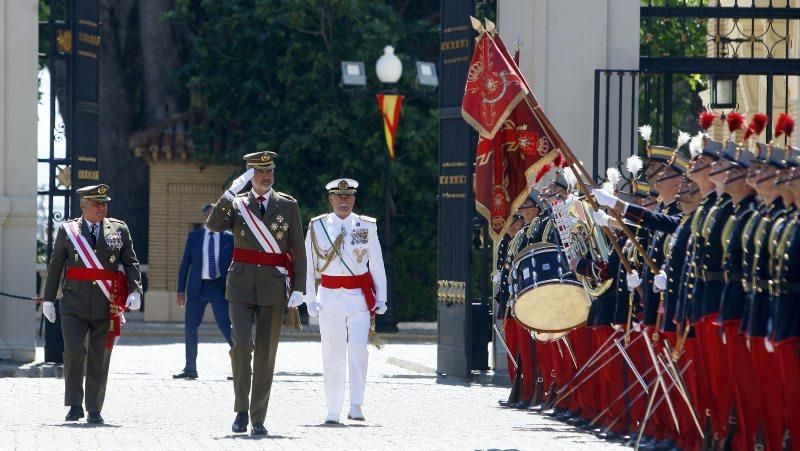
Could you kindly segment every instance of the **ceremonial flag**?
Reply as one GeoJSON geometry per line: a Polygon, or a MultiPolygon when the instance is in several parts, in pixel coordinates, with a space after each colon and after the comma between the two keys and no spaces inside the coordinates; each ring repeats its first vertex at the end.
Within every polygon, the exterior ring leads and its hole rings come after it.
{"type": "Polygon", "coordinates": [[[404,96],[392,94],[378,94],[377,97],[378,106],[383,118],[386,143],[388,148],[390,158],[394,160],[395,154],[395,145],[396,133],[399,122],[402,103],[404,96]]]}
{"type": "Polygon", "coordinates": [[[489,221],[491,238],[496,241],[502,238],[511,222],[513,214],[529,194],[535,176],[541,167],[553,160],[557,156],[555,141],[525,98],[529,90],[521,76],[516,62],[508,54],[498,35],[481,27],[469,71],[462,106],[462,116],[480,134],[476,155],[475,189],[476,209],[489,221]]]}

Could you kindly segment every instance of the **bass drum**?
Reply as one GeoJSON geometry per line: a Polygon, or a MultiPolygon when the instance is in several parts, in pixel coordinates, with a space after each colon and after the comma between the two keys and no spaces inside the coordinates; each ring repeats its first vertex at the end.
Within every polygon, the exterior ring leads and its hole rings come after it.
{"type": "Polygon", "coordinates": [[[564,254],[554,244],[541,242],[533,244],[524,249],[513,263],[512,269],[514,288],[517,298],[513,306],[514,316],[522,325],[531,331],[539,333],[554,333],[567,332],[586,323],[591,303],[582,284],[568,268],[564,254]]]}

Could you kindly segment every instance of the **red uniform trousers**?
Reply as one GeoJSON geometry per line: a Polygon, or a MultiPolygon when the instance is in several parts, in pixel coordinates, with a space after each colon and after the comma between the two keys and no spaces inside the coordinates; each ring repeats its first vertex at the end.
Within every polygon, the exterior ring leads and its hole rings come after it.
{"type": "Polygon", "coordinates": [[[780,375],[784,392],[783,417],[790,434],[792,450],[800,450],[800,338],[794,337],[775,344],[775,353],[780,371],[780,375]]]}
{"type": "Polygon", "coordinates": [[[764,433],[764,444],[767,450],[782,450],[784,428],[783,417],[783,392],[780,368],[775,352],[770,352],[765,348],[765,337],[752,337],[748,339],[752,364],[756,368],[757,384],[754,388],[760,389],[762,405],[761,410],[761,417],[764,433]]]}
{"type": "Polygon", "coordinates": [[[725,348],[727,354],[728,372],[726,376],[733,382],[733,394],[736,405],[737,429],[733,444],[735,449],[754,449],[756,433],[758,429],[758,420],[762,417],[761,408],[762,404],[760,391],[757,384],[757,375],[744,337],[740,332],[740,320],[725,321],[722,326],[727,344],[725,348]]]}
{"type": "MultiPolygon", "coordinates": [[[[520,400],[531,400],[536,382],[536,374],[533,356],[532,339],[530,333],[512,317],[507,317],[504,326],[506,338],[506,343],[512,353],[522,371],[522,384],[520,396],[520,400]]],[[[508,358],[508,366],[512,384],[513,384],[516,378],[516,372],[510,358],[508,358]]]]}
{"type": "Polygon", "coordinates": [[[731,378],[727,375],[729,366],[727,360],[726,345],[723,341],[721,328],[712,321],[714,316],[708,316],[702,319],[694,326],[701,355],[700,359],[704,362],[707,375],[706,383],[709,389],[709,401],[707,405],[710,409],[713,432],[720,441],[727,435],[728,422],[733,401],[733,391],[731,378]]]}

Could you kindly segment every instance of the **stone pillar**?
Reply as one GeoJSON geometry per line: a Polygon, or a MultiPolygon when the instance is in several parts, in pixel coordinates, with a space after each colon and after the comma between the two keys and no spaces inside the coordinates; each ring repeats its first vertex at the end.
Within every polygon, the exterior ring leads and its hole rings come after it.
{"type": "MultiPolygon", "coordinates": [[[[591,175],[593,168],[593,128],[594,74],[596,69],[639,69],[639,1],[628,0],[498,0],[498,27],[500,35],[511,53],[518,40],[522,46],[520,53],[520,68],[548,117],[568,145],[591,175]]],[[[505,352],[495,339],[495,372],[498,381],[507,380],[505,352]]],[[[630,105],[630,93],[625,91],[622,104],[630,105]]],[[[616,128],[616,114],[610,116],[612,130],[616,128]]],[[[605,168],[597,168],[600,174],[605,174],[605,168]]],[[[609,142],[609,149],[615,144],[609,142]]]]}
{"type": "MultiPolygon", "coordinates": [[[[0,0],[0,290],[21,295],[35,295],[36,218],[37,108],[38,0],[0,0]]],[[[34,303],[0,297],[0,359],[28,362],[34,360],[34,303]]]]}

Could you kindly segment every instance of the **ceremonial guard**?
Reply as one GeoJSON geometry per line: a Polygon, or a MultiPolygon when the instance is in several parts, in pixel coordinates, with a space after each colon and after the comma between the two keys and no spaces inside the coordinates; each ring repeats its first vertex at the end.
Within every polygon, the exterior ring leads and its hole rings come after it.
{"type": "Polygon", "coordinates": [[[358,182],[351,179],[338,179],[326,184],[333,212],[317,216],[311,220],[305,240],[305,248],[308,255],[305,302],[310,316],[319,316],[323,361],[324,383],[328,411],[325,424],[338,424],[344,398],[346,369],[349,369],[350,405],[348,420],[365,421],[362,411],[368,364],[368,342],[374,340],[374,314],[385,314],[387,307],[387,286],[384,265],[375,218],[353,213],[358,182]],[[319,288],[315,287],[319,278],[319,288]]]}
{"type": "Polygon", "coordinates": [[[508,305],[509,297],[509,286],[508,275],[511,266],[508,261],[509,251],[509,245],[513,238],[524,227],[524,217],[520,214],[514,214],[511,223],[498,246],[496,268],[493,274],[493,282],[496,288],[495,301],[496,301],[495,312],[496,320],[501,322],[502,331],[496,330],[497,334],[503,333],[505,337],[503,342],[507,358],[509,374],[512,387],[507,400],[500,400],[499,404],[504,407],[515,407],[520,401],[520,396],[522,388],[522,373],[519,362],[521,361],[519,350],[518,331],[516,321],[510,313],[508,305]]]}
{"type": "MultiPolygon", "coordinates": [[[[513,315],[512,306],[508,302],[509,295],[508,288],[510,271],[514,261],[527,246],[534,243],[535,235],[540,220],[538,216],[541,210],[537,193],[534,189],[529,196],[519,207],[510,229],[515,228],[513,237],[510,241],[499,275],[501,285],[498,299],[502,304],[503,310],[498,312],[499,319],[504,320],[504,329],[506,333],[507,345],[510,351],[515,354],[514,359],[517,365],[511,381],[520,383],[519,398],[512,406],[521,409],[527,409],[532,403],[536,404],[534,399],[541,391],[537,392],[538,365],[532,337],[530,331],[521,324],[517,322],[513,315]],[[523,227],[519,229],[517,223],[523,227]],[[502,291],[505,285],[506,291],[502,291]]],[[[515,364],[509,360],[510,366],[515,364]]]]}
{"type": "Polygon", "coordinates": [[[252,435],[267,435],[264,423],[267,412],[282,321],[286,307],[294,308],[302,304],[306,271],[306,258],[299,209],[296,199],[273,189],[276,153],[268,151],[244,155],[248,170],[235,180],[214,207],[207,221],[207,228],[217,232],[232,230],[234,237],[233,261],[228,271],[226,291],[232,328],[232,347],[230,352],[234,382],[236,417],[231,430],[237,433],[247,432],[247,423],[252,419],[252,435]],[[248,193],[237,194],[252,180],[252,188],[248,193]],[[251,335],[255,323],[255,338],[251,335]]]}
{"type": "Polygon", "coordinates": [[[124,309],[138,310],[141,306],[141,276],[128,227],[123,221],[107,217],[110,188],[104,184],[77,189],[82,214],[80,218],[64,221],[58,230],[45,282],[43,314],[51,323],[56,320],[55,302],[60,302],[61,324],[64,341],[64,359],[65,405],[70,407],[65,421],[76,421],[84,416],[83,404],[85,400],[89,423],[100,424],[104,422],[101,415],[106,389],[111,352],[115,339],[120,335],[124,309]],[[63,298],[56,299],[60,286],[63,298]]]}

